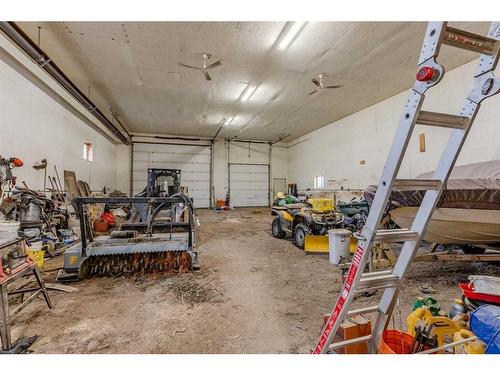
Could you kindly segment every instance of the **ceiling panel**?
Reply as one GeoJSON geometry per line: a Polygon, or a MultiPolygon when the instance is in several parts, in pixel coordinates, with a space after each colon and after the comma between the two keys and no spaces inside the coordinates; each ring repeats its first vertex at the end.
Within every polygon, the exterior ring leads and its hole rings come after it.
{"type": "MultiPolygon", "coordinates": [[[[130,132],[213,137],[222,119],[235,119],[221,132],[221,136],[273,140],[285,134],[291,140],[405,90],[413,83],[416,62],[426,24],[421,22],[309,22],[285,51],[276,48],[290,26],[285,22],[19,22],[19,26],[37,43],[40,29],[40,45],[79,87],[108,116],[112,107],[130,132]],[[222,58],[222,65],[210,70],[213,81],[206,81],[201,72],[179,66],[178,62],[201,67],[201,53],[212,54],[211,62],[222,58]],[[341,84],[341,88],[321,91],[314,95],[308,95],[316,86],[310,81],[320,73],[328,73],[327,84],[341,84]],[[247,84],[257,89],[247,101],[241,101],[241,95],[247,84]]],[[[444,46],[439,59],[449,70],[474,59],[476,54],[444,46]]],[[[489,24],[484,22],[457,22],[450,25],[482,34],[487,32],[489,24]]]]}

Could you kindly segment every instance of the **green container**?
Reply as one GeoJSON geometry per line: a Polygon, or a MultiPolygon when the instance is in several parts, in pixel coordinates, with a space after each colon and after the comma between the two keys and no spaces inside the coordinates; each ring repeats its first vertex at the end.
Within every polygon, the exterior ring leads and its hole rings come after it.
{"type": "Polygon", "coordinates": [[[416,301],[414,302],[413,307],[413,311],[420,307],[424,306],[428,307],[433,316],[439,316],[440,306],[439,302],[435,299],[429,296],[425,296],[423,297],[418,297],[416,301]]]}

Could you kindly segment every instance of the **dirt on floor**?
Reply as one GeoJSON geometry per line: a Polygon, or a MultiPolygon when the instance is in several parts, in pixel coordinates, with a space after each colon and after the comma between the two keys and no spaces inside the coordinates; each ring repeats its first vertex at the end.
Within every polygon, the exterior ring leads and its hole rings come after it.
{"type": "MultiPolygon", "coordinates": [[[[94,278],[71,284],[79,290],[72,293],[50,291],[55,307],[49,311],[42,298],[31,304],[13,321],[13,337],[39,335],[30,349],[36,353],[310,353],[319,335],[324,314],[330,311],[341,287],[340,270],[328,262],[328,255],[307,255],[289,240],[273,239],[270,229],[272,218],[269,209],[239,209],[230,211],[197,210],[201,221],[197,246],[200,270],[190,273],[167,278],[122,276],[114,278],[94,278]]],[[[436,291],[435,297],[447,311],[453,299],[461,295],[456,283],[471,274],[498,274],[499,266],[477,263],[414,263],[402,288],[399,307],[394,315],[396,328],[405,327],[405,320],[416,298],[420,295],[419,286],[431,285],[436,291]]],[[[62,266],[62,255],[46,263],[45,280],[52,281],[57,272],[49,270],[62,266]]],[[[375,304],[379,294],[368,298],[358,297],[355,302],[360,306],[375,304]]]]}

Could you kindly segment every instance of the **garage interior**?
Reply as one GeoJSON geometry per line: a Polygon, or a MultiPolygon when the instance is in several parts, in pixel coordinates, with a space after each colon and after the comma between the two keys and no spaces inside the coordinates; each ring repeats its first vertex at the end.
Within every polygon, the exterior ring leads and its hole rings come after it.
{"type": "Polygon", "coordinates": [[[207,22],[67,22],[1,21],[0,26],[0,255],[1,328],[2,353],[155,353],[246,353],[392,353],[487,354],[500,352],[500,126],[500,79],[496,77],[500,45],[500,22],[207,22]]]}

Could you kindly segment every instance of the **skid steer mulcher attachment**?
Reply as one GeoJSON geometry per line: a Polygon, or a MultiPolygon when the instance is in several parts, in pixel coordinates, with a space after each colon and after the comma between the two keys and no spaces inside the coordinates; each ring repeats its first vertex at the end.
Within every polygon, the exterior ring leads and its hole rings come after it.
{"type": "Polygon", "coordinates": [[[72,203],[80,220],[81,242],[66,250],[64,256],[64,270],[58,276],[59,281],[73,281],[95,276],[115,276],[134,273],[139,274],[149,273],[165,275],[188,272],[196,268],[197,253],[193,251],[196,219],[193,205],[189,198],[183,194],[179,193],[168,197],[91,198],[83,197],[75,198],[72,203]],[[151,213],[146,224],[142,227],[146,233],[141,233],[137,230],[117,230],[108,235],[94,238],[89,223],[86,205],[95,203],[120,204],[134,203],[147,204],[151,213]],[[155,220],[160,211],[168,212],[167,218],[160,222],[155,220]],[[160,227],[161,233],[152,233],[160,227]],[[183,214],[179,216],[179,209],[183,209],[183,214]]]}

